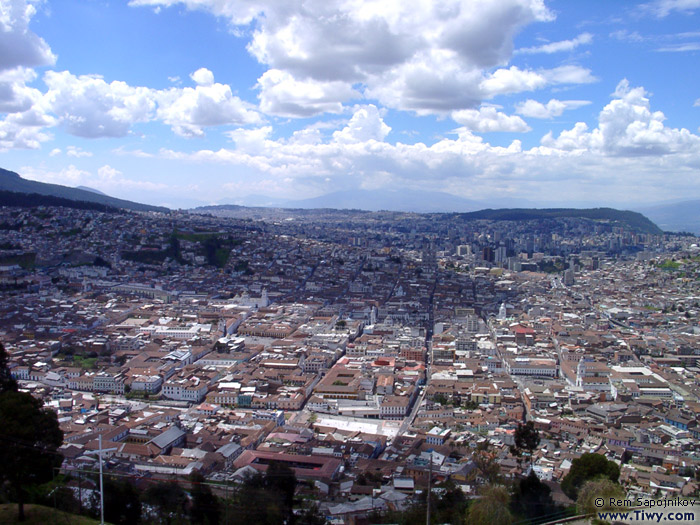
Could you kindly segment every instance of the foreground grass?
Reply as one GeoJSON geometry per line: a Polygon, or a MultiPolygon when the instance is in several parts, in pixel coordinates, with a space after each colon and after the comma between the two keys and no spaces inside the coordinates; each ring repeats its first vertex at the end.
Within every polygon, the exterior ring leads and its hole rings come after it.
{"type": "MultiPolygon", "coordinates": [[[[51,524],[62,525],[95,525],[101,522],[88,517],[72,514],[57,510],[51,507],[29,504],[25,504],[25,521],[21,522],[28,525],[47,525],[51,524]]],[[[0,525],[13,524],[17,524],[18,509],[16,504],[0,504],[0,525]]]]}

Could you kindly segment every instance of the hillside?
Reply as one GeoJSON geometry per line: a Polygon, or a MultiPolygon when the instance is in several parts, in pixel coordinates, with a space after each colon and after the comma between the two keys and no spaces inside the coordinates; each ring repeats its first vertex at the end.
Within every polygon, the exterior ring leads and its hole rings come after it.
{"type": "Polygon", "coordinates": [[[95,203],[116,208],[145,212],[150,211],[168,213],[168,208],[148,205],[112,197],[91,191],[54,184],[49,184],[25,179],[15,172],[0,168],[0,191],[28,194],[36,194],[78,201],[95,203]]]}
{"type": "Polygon", "coordinates": [[[642,233],[659,234],[664,233],[659,227],[646,217],[638,212],[617,210],[610,208],[593,208],[585,209],[563,208],[554,208],[552,209],[489,209],[466,213],[458,214],[461,218],[469,220],[501,220],[508,221],[537,220],[561,218],[579,218],[616,223],[642,233]]]}

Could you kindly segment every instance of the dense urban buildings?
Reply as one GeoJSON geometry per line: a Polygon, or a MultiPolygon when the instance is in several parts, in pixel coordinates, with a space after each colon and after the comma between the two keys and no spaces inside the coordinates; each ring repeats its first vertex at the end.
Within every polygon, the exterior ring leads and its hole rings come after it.
{"type": "Polygon", "coordinates": [[[452,482],[470,496],[490,480],[479,456],[487,456],[505,479],[520,479],[532,472],[550,488],[557,503],[572,503],[559,485],[577,458],[592,451],[620,465],[620,482],[630,494],[673,497],[698,493],[700,378],[700,250],[695,237],[642,231],[622,222],[578,217],[507,220],[473,219],[457,215],[239,209],[234,214],[105,212],[57,207],[0,208],[0,287],[0,338],[10,357],[9,367],[18,384],[56,411],[64,436],[64,471],[94,470],[100,436],[110,472],[181,479],[197,470],[211,482],[234,483],[277,462],[290,466],[328,518],[342,524],[377,511],[403,509],[430,483],[452,482]],[[527,461],[513,453],[516,430],[531,421],[542,439],[527,461]]]}

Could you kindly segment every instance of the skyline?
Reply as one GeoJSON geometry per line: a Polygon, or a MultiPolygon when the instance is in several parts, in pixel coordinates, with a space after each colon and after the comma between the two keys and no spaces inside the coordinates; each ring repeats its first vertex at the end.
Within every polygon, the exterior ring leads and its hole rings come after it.
{"type": "Polygon", "coordinates": [[[119,198],[172,207],[246,203],[246,198],[308,199],[336,191],[383,190],[443,191],[469,200],[504,199],[554,206],[571,204],[631,207],[667,201],[700,198],[700,89],[697,82],[699,0],[662,0],[630,4],[521,0],[482,2],[291,2],[192,0],[133,0],[127,4],[105,1],[69,2],[0,0],[0,165],[32,180],[93,188],[119,198]]]}

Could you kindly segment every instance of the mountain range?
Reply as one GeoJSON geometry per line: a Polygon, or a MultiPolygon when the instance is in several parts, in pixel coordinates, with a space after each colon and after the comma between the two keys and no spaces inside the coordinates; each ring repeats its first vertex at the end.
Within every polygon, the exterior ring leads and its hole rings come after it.
{"type": "Polygon", "coordinates": [[[89,188],[84,189],[45,183],[25,179],[15,172],[0,168],[0,191],[48,196],[77,201],[96,203],[116,208],[138,211],[169,212],[169,208],[148,205],[111,197],[89,188]]]}
{"type": "MultiPolygon", "coordinates": [[[[437,191],[395,190],[373,190],[336,191],[322,196],[300,200],[275,199],[266,196],[250,195],[241,200],[244,206],[228,205],[198,207],[192,211],[225,213],[229,215],[236,213],[249,214],[252,210],[244,211],[246,206],[256,208],[264,215],[263,209],[321,209],[410,212],[423,213],[468,213],[493,208],[543,208],[542,203],[536,203],[517,198],[472,200],[437,191]]],[[[81,186],[77,188],[28,180],[13,171],[0,168],[0,191],[49,196],[76,201],[95,203],[116,208],[140,211],[170,212],[168,208],[139,203],[109,196],[95,189],[81,186]]],[[[661,203],[656,205],[636,206],[632,209],[642,214],[665,231],[685,231],[700,235],[700,200],[661,203]]],[[[567,203],[567,208],[592,208],[596,206],[587,202],[567,203]]]]}

